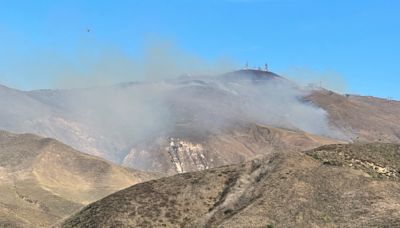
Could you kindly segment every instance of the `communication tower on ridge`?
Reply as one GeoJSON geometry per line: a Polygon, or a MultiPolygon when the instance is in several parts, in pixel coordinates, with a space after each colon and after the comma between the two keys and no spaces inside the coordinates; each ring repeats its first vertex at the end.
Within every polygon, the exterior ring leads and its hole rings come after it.
{"type": "Polygon", "coordinates": [[[268,63],[266,63],[264,64],[264,68],[260,67],[249,67],[249,65],[247,61],[243,68],[243,70],[255,70],[269,72],[269,67],[268,63]]]}

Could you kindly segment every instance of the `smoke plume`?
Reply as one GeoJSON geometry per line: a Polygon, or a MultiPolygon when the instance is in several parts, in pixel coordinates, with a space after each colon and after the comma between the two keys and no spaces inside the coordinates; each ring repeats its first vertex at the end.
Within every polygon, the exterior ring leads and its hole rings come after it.
{"type": "Polygon", "coordinates": [[[19,100],[13,101],[14,94],[8,98],[5,94],[2,100],[7,103],[12,103],[13,111],[8,109],[9,105],[1,106],[3,117],[0,127],[17,132],[30,132],[56,138],[85,152],[94,153],[119,163],[130,147],[144,140],[148,140],[157,136],[173,134],[177,131],[198,135],[213,132],[243,123],[255,123],[302,130],[319,135],[340,138],[340,133],[331,127],[327,119],[327,113],[322,109],[302,100],[309,93],[306,89],[282,78],[268,79],[268,72],[263,80],[253,80],[246,72],[221,75],[235,67],[226,60],[213,64],[178,50],[167,44],[161,44],[147,48],[142,58],[134,59],[120,52],[112,51],[98,57],[95,61],[82,57],[80,67],[73,64],[58,64],[59,68],[53,68],[56,81],[64,87],[79,87],[78,89],[40,90],[22,93],[19,100]],[[40,107],[40,115],[28,114],[35,112],[26,111],[15,114],[13,110],[25,110],[30,107],[40,107]],[[19,123],[13,127],[9,123],[19,123]]]}

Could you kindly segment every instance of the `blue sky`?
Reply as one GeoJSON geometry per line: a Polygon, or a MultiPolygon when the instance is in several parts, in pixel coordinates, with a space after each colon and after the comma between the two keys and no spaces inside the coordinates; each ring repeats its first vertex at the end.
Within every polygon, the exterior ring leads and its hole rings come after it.
{"type": "Polygon", "coordinates": [[[89,60],[105,50],[116,50],[128,58],[134,58],[141,55],[147,41],[156,39],[168,41],[183,50],[209,62],[227,58],[241,66],[247,61],[252,65],[262,65],[267,61],[274,72],[281,74],[319,77],[346,82],[345,92],[400,99],[400,63],[400,1],[355,0],[351,1],[334,0],[206,0],[198,1],[190,0],[102,1],[98,0],[74,1],[43,1],[0,0],[0,83],[22,89],[48,88],[54,86],[50,83],[64,65],[72,65],[79,69],[78,56],[86,55],[89,60]],[[90,33],[85,32],[87,28],[92,29],[90,33]]]}

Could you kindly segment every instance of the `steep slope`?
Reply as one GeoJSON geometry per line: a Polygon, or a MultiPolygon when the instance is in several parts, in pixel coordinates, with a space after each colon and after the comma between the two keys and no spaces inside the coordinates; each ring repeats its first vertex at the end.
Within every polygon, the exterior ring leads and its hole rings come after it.
{"type": "Polygon", "coordinates": [[[287,227],[400,227],[400,145],[375,143],[360,145],[331,145],[305,152],[276,153],[261,159],[238,165],[222,167],[205,171],[183,174],[139,184],[115,193],[89,205],[63,222],[62,227],[192,227],[266,227],[270,226],[287,227]]]}
{"type": "Polygon", "coordinates": [[[158,176],[158,174],[151,174],[120,167],[99,158],[81,153],[53,139],[43,138],[29,134],[21,135],[0,131],[0,226],[20,227],[33,227],[48,226],[58,220],[70,214],[84,205],[99,199],[109,194],[126,187],[158,176]]]}
{"type": "Polygon", "coordinates": [[[70,111],[65,108],[69,106],[66,97],[72,96],[77,92],[70,90],[63,91],[55,90],[44,90],[33,92],[27,92],[9,88],[4,86],[0,86],[0,129],[18,133],[31,133],[39,135],[43,137],[49,137],[54,138],[85,152],[95,155],[100,155],[99,146],[87,126],[72,119],[70,111]]]}
{"type": "Polygon", "coordinates": [[[344,142],[339,140],[313,135],[302,131],[278,128],[268,126],[253,124],[231,127],[220,131],[207,134],[202,134],[198,133],[194,135],[188,130],[180,132],[178,131],[171,133],[169,138],[164,137],[160,137],[146,141],[133,147],[125,157],[122,163],[123,165],[149,171],[154,170],[170,174],[202,170],[217,167],[228,164],[235,164],[249,160],[259,156],[270,154],[272,151],[283,150],[305,150],[328,144],[339,143],[344,142]]]}
{"type": "Polygon", "coordinates": [[[355,141],[370,142],[376,142],[380,141],[385,142],[400,143],[400,101],[388,100],[379,98],[353,95],[343,95],[337,94],[331,91],[323,90],[319,90],[314,92],[307,98],[311,101],[328,112],[330,121],[355,141]]]}

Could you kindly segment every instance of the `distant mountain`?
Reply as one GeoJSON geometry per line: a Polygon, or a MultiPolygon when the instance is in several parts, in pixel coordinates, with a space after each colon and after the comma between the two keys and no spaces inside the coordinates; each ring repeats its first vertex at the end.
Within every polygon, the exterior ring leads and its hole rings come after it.
{"type": "Polygon", "coordinates": [[[400,146],[395,144],[374,143],[370,144],[330,145],[304,152],[284,152],[274,153],[266,157],[241,164],[222,167],[199,172],[187,173],[139,184],[115,193],[87,206],[58,225],[62,227],[400,227],[400,146]]]}
{"type": "Polygon", "coordinates": [[[53,139],[45,138],[30,134],[16,134],[0,131],[0,227],[47,227],[85,205],[123,188],[161,176],[160,174],[147,173],[117,166],[100,158],[81,153],[53,139]]]}
{"type": "Polygon", "coordinates": [[[357,141],[370,142],[400,142],[400,102],[367,97],[342,95],[321,89],[303,88],[272,72],[256,70],[240,70],[217,76],[186,76],[158,82],[142,82],[124,83],[113,86],[82,89],[20,91],[0,86],[0,129],[18,133],[32,133],[57,139],[83,152],[101,157],[114,162],[138,169],[171,173],[192,171],[245,161],[277,148],[294,149],[307,149],[329,143],[357,141]],[[300,144],[291,138],[302,138],[300,144]]]}

